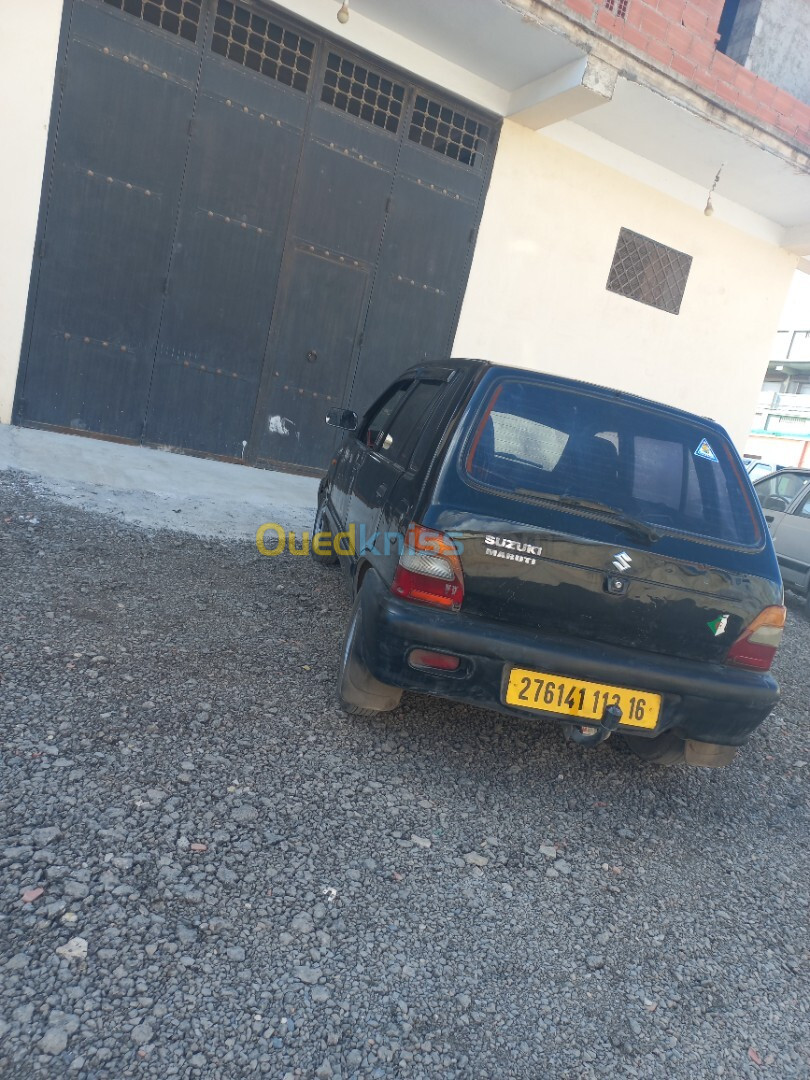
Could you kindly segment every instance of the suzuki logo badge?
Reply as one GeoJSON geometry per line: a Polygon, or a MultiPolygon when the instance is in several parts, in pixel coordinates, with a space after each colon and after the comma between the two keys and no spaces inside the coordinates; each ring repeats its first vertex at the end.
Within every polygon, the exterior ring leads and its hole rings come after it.
{"type": "Polygon", "coordinates": [[[632,563],[632,559],[626,551],[622,551],[614,557],[612,565],[618,570],[623,573],[629,569],[632,563]]]}

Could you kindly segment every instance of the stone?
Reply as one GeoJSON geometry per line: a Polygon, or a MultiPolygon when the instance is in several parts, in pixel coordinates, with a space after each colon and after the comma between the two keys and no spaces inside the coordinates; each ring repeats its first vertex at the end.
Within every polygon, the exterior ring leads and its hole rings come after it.
{"type": "Polygon", "coordinates": [[[89,894],[89,887],[85,884],[76,880],[70,879],[64,883],[63,890],[66,895],[73,899],[85,899],[89,894]]]}
{"type": "Polygon", "coordinates": [[[153,1027],[148,1023],[143,1023],[134,1027],[131,1032],[131,1039],[136,1045],[141,1046],[150,1043],[153,1038],[153,1027]]]}
{"type": "Polygon", "coordinates": [[[63,1028],[54,1026],[47,1029],[44,1035],[39,1041],[38,1045],[42,1052],[53,1056],[61,1053],[65,1050],[68,1040],[68,1032],[63,1028]]]}
{"type": "Polygon", "coordinates": [[[295,916],[291,923],[291,929],[297,933],[308,934],[312,933],[315,927],[312,917],[306,912],[302,911],[295,916]]]}
{"type": "Polygon", "coordinates": [[[53,826],[34,829],[31,834],[37,846],[42,848],[46,847],[56,839],[62,835],[61,830],[57,827],[53,826]]]}
{"type": "Polygon", "coordinates": [[[464,857],[465,862],[469,865],[480,867],[484,867],[488,865],[489,860],[487,857],[475,852],[468,852],[464,857]]]}
{"type": "Polygon", "coordinates": [[[294,973],[298,979],[306,984],[311,985],[316,984],[321,976],[321,970],[307,966],[299,966],[294,969],[294,973]]]}
{"type": "Polygon", "coordinates": [[[86,958],[88,950],[88,944],[87,940],[78,936],[72,938],[64,945],[57,947],[55,951],[58,955],[66,959],[82,959],[86,958]]]}

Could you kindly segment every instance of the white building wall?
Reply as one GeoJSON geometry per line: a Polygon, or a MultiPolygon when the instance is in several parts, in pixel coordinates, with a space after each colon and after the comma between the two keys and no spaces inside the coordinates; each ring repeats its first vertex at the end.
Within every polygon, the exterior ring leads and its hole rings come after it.
{"type": "Polygon", "coordinates": [[[39,207],[62,12],[62,0],[29,0],[24,11],[8,12],[0,42],[0,149],[4,164],[0,174],[0,356],[0,424],[10,421],[20,354],[39,207]]]}
{"type": "Polygon", "coordinates": [[[776,246],[742,232],[551,139],[505,121],[455,342],[454,355],[480,357],[616,387],[713,417],[726,426],[739,446],[743,447],[796,259],[776,246]],[[694,256],[680,315],[671,315],[605,290],[619,232],[622,225],[694,256]]]}

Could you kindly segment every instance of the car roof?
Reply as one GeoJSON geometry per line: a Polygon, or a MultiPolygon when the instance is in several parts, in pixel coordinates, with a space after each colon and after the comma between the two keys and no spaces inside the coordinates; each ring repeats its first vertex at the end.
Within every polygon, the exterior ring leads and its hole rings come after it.
{"type": "Polygon", "coordinates": [[[776,469],[770,473],[763,476],[753,482],[755,487],[769,480],[774,476],[797,475],[810,477],[810,468],[796,467],[783,467],[777,470],[776,469]]]}
{"type": "Polygon", "coordinates": [[[665,403],[602,385],[568,378],[532,369],[497,363],[492,361],[473,358],[450,358],[440,361],[427,361],[411,368],[400,377],[435,374],[441,371],[460,370],[469,372],[478,371],[482,373],[479,377],[483,379],[484,373],[490,373],[492,377],[502,374],[513,374],[552,386],[607,397],[633,405],[667,412],[671,416],[708,425],[725,434],[725,429],[714,419],[687,411],[665,403]]]}

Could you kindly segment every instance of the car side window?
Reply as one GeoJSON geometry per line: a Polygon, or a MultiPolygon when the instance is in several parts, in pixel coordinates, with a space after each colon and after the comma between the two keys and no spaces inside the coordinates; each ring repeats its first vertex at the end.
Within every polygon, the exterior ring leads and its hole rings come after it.
{"type": "Polygon", "coordinates": [[[758,482],[755,488],[757,496],[761,504],[765,507],[768,499],[776,494],[776,485],[778,476],[774,475],[769,479],[758,482]]]}
{"type": "Polygon", "coordinates": [[[371,448],[378,447],[383,441],[391,420],[413,384],[410,380],[397,383],[388,389],[385,393],[372,407],[366,415],[357,433],[357,437],[367,446],[371,448]]]}
{"type": "Polygon", "coordinates": [[[444,384],[444,382],[420,380],[416,384],[398,412],[394,415],[381,441],[377,447],[379,453],[402,466],[407,467],[412,451],[444,384]]]}
{"type": "Polygon", "coordinates": [[[795,499],[807,482],[805,477],[797,473],[782,472],[777,475],[776,480],[776,494],[791,502],[795,499]]]}
{"type": "Polygon", "coordinates": [[[810,491],[809,489],[803,500],[794,512],[798,516],[810,519],[810,491]]]}

